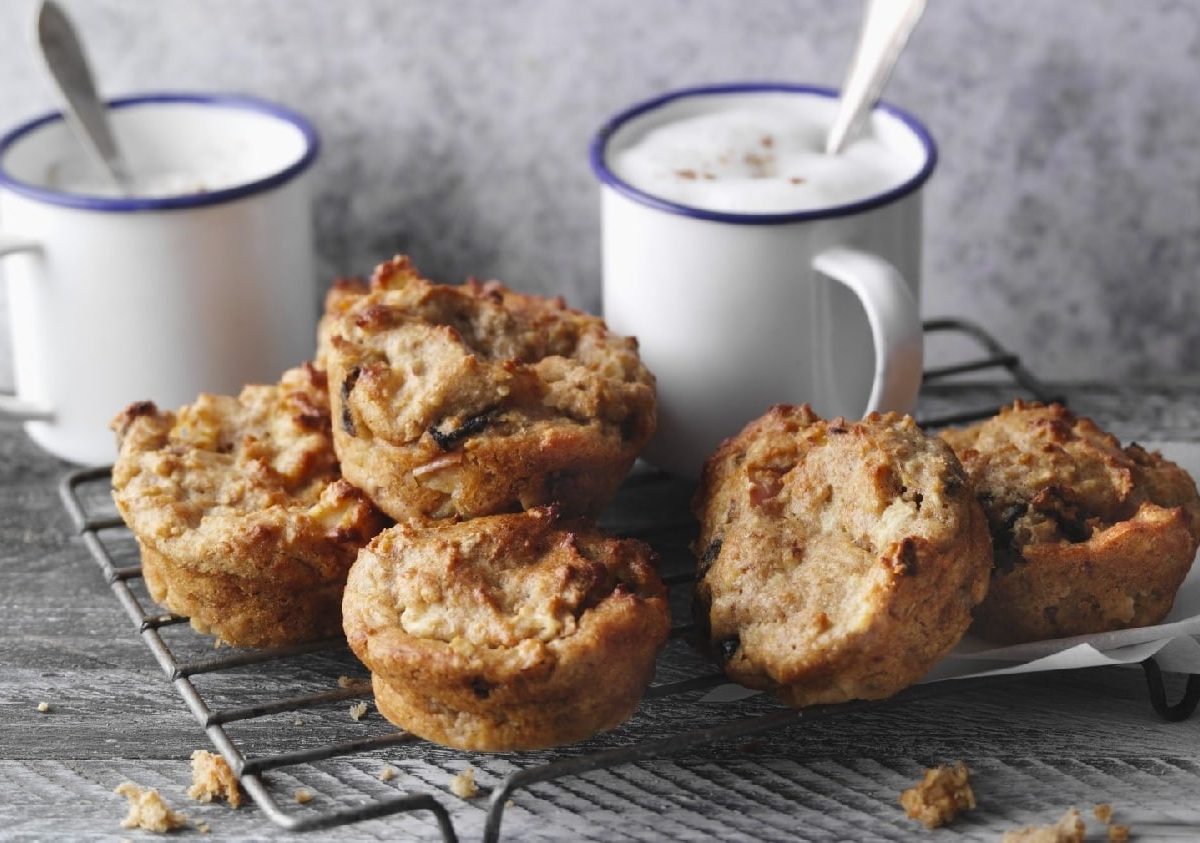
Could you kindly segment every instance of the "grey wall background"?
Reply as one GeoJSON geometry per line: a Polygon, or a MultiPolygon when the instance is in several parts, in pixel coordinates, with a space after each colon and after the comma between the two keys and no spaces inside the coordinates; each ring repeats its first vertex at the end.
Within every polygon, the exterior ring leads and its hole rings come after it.
{"type": "MultiPolygon", "coordinates": [[[[310,115],[323,135],[316,215],[322,277],[364,272],[395,252],[409,252],[434,279],[457,282],[468,275],[498,277],[523,290],[564,294],[576,307],[599,307],[598,201],[585,156],[590,134],[615,109],[671,87],[741,79],[777,79],[839,84],[852,51],[862,6],[847,0],[405,0],[156,0],[62,0],[84,35],[106,96],[148,89],[225,89],[277,99],[310,115]]],[[[1191,377],[1200,358],[1200,4],[1162,0],[933,0],[889,86],[886,98],[921,115],[939,141],[942,161],[928,188],[924,312],[970,316],[986,324],[1048,378],[1110,379],[1191,377]]],[[[25,41],[33,2],[0,1],[0,127],[12,125],[53,105],[25,41]]],[[[10,383],[6,326],[0,329],[0,384],[10,383]]]]}

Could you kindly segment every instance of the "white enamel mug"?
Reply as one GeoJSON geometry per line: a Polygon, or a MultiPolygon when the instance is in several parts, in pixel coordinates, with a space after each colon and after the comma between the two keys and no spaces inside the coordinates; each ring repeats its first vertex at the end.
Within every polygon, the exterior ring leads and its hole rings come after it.
{"type": "Polygon", "coordinates": [[[59,113],[50,114],[22,124],[0,138],[0,267],[7,281],[16,394],[0,396],[0,416],[25,419],[27,434],[46,450],[73,463],[104,464],[116,456],[110,420],[131,401],[151,400],[168,409],[190,402],[202,391],[236,394],[244,384],[270,382],[312,354],[316,306],[309,175],[319,147],[316,132],[306,119],[277,105],[237,95],[143,94],[109,103],[115,136],[134,175],[147,187],[126,198],[105,190],[59,113]]]}
{"type": "Polygon", "coordinates": [[[591,145],[591,164],[601,185],[603,313],[612,330],[638,338],[642,359],[657,378],[660,427],[643,455],[661,469],[693,479],[720,442],[778,403],[810,403],[820,415],[858,418],[873,410],[910,411],[915,403],[922,372],[922,335],[918,309],[921,248],[921,189],[936,164],[936,147],[928,131],[912,116],[882,103],[873,113],[869,128],[902,160],[905,176],[900,185],[853,203],[787,213],[724,213],[667,201],[627,183],[614,173],[611,158],[650,129],[703,110],[724,108],[736,98],[784,94],[805,99],[832,119],[837,93],[827,88],[773,83],[746,83],[679,90],[633,106],[605,123],[591,145]]]}

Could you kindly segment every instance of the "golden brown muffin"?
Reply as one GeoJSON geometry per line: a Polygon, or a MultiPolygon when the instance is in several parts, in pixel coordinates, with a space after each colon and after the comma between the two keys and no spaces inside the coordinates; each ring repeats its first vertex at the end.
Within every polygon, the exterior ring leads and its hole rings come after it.
{"type": "Polygon", "coordinates": [[[791,706],[888,697],[919,679],[957,643],[970,624],[971,610],[984,596],[992,559],[986,522],[953,452],[941,441],[923,434],[909,416],[872,414],[860,422],[822,420],[808,408],[779,405],[722,444],[706,464],[693,506],[702,527],[696,546],[699,557],[694,615],[727,675],[743,685],[771,691],[791,706]]]}
{"type": "Polygon", "coordinates": [[[118,509],[140,544],[145,580],[153,598],[177,614],[188,616],[196,629],[238,646],[273,646],[340,633],[340,598],[346,575],[358,551],[386,523],[364,495],[340,477],[332,447],[326,382],[323,373],[308,365],[285,372],[279,385],[246,386],[237,398],[205,394],[177,412],[162,412],[149,401],[131,405],[114,420],[120,451],[113,469],[113,493],[118,509]]]}
{"type": "Polygon", "coordinates": [[[381,533],[361,553],[349,576],[343,606],[345,631],[352,650],[372,672],[377,709],[389,720],[423,738],[457,748],[488,751],[532,749],[574,742],[618,725],[632,714],[653,675],[656,655],[668,636],[670,623],[665,588],[655,571],[652,550],[639,541],[606,537],[582,520],[560,520],[553,508],[536,508],[523,513],[489,516],[456,523],[400,524],[381,533]]]}
{"type": "Polygon", "coordinates": [[[514,293],[497,282],[436,285],[422,278],[404,257],[378,267],[367,295],[335,295],[325,348],[334,418],[334,442],[345,476],[395,519],[473,517],[554,503],[570,514],[596,512],[608,502],[655,427],[654,380],[639,360],[635,340],[611,334],[600,319],[566,307],[562,301],[514,293]]]}
{"type": "Polygon", "coordinates": [[[994,417],[969,428],[943,431],[941,436],[952,445],[966,469],[987,515],[993,538],[996,565],[987,599],[976,610],[975,632],[994,642],[1013,643],[1091,633],[1158,623],[1170,610],[1176,593],[1194,559],[1200,539],[1200,502],[1194,482],[1182,468],[1134,444],[1124,449],[1113,436],[1058,404],[1048,406],[1018,401],[994,417]]]}

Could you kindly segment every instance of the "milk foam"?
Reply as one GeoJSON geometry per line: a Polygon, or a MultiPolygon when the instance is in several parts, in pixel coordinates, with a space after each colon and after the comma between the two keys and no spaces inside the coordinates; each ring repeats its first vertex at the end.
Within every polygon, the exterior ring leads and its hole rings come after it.
{"type": "Polygon", "coordinates": [[[835,105],[830,98],[804,94],[736,95],[724,94],[704,97],[698,114],[695,103],[688,103],[690,112],[628,137],[624,146],[610,151],[607,164],[620,179],[653,196],[694,208],[731,213],[779,213],[823,209],[861,201],[899,186],[915,175],[921,164],[912,155],[885,142],[878,133],[869,133],[851,143],[841,154],[831,157],[822,152],[835,105]]]}
{"type": "MultiPolygon", "coordinates": [[[[251,180],[253,175],[231,167],[209,164],[202,171],[192,172],[175,169],[143,169],[130,172],[130,196],[140,198],[160,198],[190,195],[233,187],[251,180]]],[[[124,195],[110,180],[99,174],[89,162],[70,160],[50,166],[45,181],[46,185],[62,192],[87,196],[116,197],[124,195]]]]}

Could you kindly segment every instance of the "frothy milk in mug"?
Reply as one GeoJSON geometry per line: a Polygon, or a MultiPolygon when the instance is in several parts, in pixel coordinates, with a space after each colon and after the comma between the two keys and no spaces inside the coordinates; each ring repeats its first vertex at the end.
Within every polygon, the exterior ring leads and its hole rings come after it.
{"type": "MultiPolygon", "coordinates": [[[[232,188],[256,180],[264,170],[263,153],[256,149],[250,138],[226,139],[222,144],[213,139],[194,144],[186,161],[163,160],[162,152],[138,150],[135,137],[135,152],[128,161],[129,171],[128,195],[137,198],[156,198],[184,196],[232,188]]],[[[77,153],[49,164],[43,181],[46,186],[67,193],[84,196],[115,197],[125,195],[112,181],[99,172],[93,163],[77,153]]]]}
{"type": "Polygon", "coordinates": [[[779,213],[821,209],[855,203],[891,190],[911,178],[917,165],[912,157],[899,153],[885,138],[870,134],[853,142],[838,156],[824,154],[825,139],[834,117],[836,102],[826,97],[773,93],[701,98],[676,111],[674,118],[625,141],[627,145],[611,152],[608,162],[616,176],[639,190],[680,205],[726,213],[779,213]]]}
{"type": "Polygon", "coordinates": [[[47,186],[63,192],[82,196],[115,197],[126,195],[139,198],[156,198],[187,195],[234,186],[242,182],[235,178],[216,178],[191,172],[167,170],[161,171],[134,171],[129,173],[128,190],[127,194],[108,179],[95,172],[95,168],[89,165],[86,172],[77,172],[78,167],[68,160],[49,167],[45,181],[47,186]]]}
{"type": "Polygon", "coordinates": [[[612,330],[639,338],[641,356],[658,381],[659,430],[644,452],[645,458],[662,469],[693,479],[720,442],[777,403],[810,403],[821,415],[857,417],[870,410],[910,411],[921,383],[922,339],[919,306],[921,243],[921,189],[936,164],[936,148],[927,130],[912,116],[885,104],[875,109],[865,130],[838,156],[824,154],[825,139],[838,107],[836,91],[811,86],[769,82],[729,84],[670,92],[627,108],[603,125],[593,141],[590,161],[601,186],[603,312],[612,330]]]}

